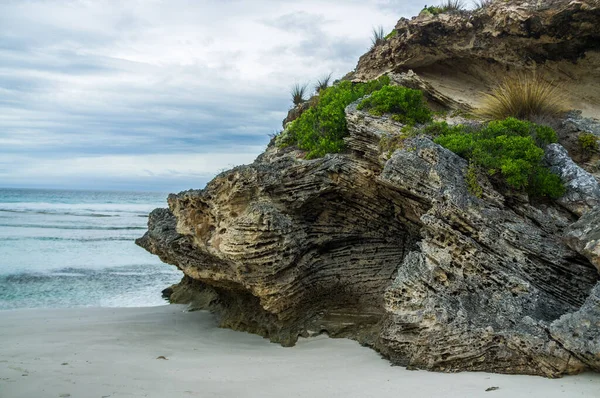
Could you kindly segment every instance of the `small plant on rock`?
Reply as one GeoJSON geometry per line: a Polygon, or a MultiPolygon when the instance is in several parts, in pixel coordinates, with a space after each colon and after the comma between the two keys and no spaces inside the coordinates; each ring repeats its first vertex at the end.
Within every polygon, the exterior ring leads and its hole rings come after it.
{"type": "Polygon", "coordinates": [[[296,106],[306,101],[305,96],[307,90],[307,86],[306,84],[302,85],[298,83],[297,83],[292,86],[292,88],[290,92],[292,99],[293,104],[296,106]]]}
{"type": "Polygon", "coordinates": [[[531,119],[535,117],[553,117],[562,114],[567,110],[566,99],[559,87],[537,75],[521,75],[510,76],[492,90],[491,94],[485,94],[485,98],[481,107],[478,112],[483,117],[494,120],[499,120],[509,117],[513,117],[521,119],[531,119]]]}
{"type": "Polygon", "coordinates": [[[318,79],[315,88],[316,93],[319,93],[329,87],[329,84],[331,80],[332,74],[333,73],[329,73],[329,74],[320,79],[318,79]]]}
{"type": "Polygon", "coordinates": [[[382,26],[379,26],[372,29],[372,35],[371,39],[372,43],[372,48],[376,47],[385,42],[386,36],[386,35],[382,26]]]}
{"type": "Polygon", "coordinates": [[[466,173],[466,177],[467,187],[470,193],[474,196],[478,198],[482,198],[483,194],[483,189],[478,180],[478,167],[474,163],[470,162],[466,173]]]}
{"type": "Polygon", "coordinates": [[[462,10],[466,7],[465,6],[464,2],[461,0],[447,0],[442,3],[441,7],[444,13],[445,12],[457,12],[462,10]]]}
{"type": "Polygon", "coordinates": [[[598,151],[599,141],[600,143],[600,138],[594,134],[588,133],[581,133],[578,137],[578,142],[580,147],[582,151],[589,154],[598,151]]]}

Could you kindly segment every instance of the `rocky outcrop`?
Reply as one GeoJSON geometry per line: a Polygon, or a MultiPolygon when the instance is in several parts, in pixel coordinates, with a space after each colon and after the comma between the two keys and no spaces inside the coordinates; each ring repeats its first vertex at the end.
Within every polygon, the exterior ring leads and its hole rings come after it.
{"type": "Polygon", "coordinates": [[[565,148],[558,144],[551,144],[546,148],[545,161],[553,172],[561,177],[566,189],[565,195],[557,200],[563,206],[574,213],[580,216],[600,204],[600,185],[596,179],[589,173],[575,163],[569,156],[565,148]]]}
{"type": "Polygon", "coordinates": [[[566,232],[565,240],[570,247],[586,257],[597,267],[600,273],[600,205],[592,211],[586,214],[568,228],[566,232]]]}
{"type": "MultiPolygon", "coordinates": [[[[598,238],[600,190],[594,177],[578,166],[561,145],[548,146],[546,161],[566,184],[568,194],[556,201],[531,202],[526,195],[498,191],[485,175],[467,175],[468,162],[423,135],[403,134],[404,126],[389,118],[358,111],[356,102],[346,108],[347,152],[305,161],[303,151],[271,145],[254,163],[221,173],[202,190],[191,190],[168,196],[169,209],[156,209],[150,216],[147,233],[136,243],[185,273],[182,282],[165,291],[172,301],[215,312],[221,326],[257,333],[283,345],[293,345],[299,337],[320,334],[352,338],[380,352],[394,364],[439,371],[484,371],[540,375],[548,377],[599,369],[600,356],[598,238]],[[471,193],[473,184],[479,188],[476,197],[471,193]]],[[[443,108],[468,110],[473,103],[470,82],[514,68],[543,64],[551,69],[570,61],[578,84],[598,87],[598,70],[579,75],[577,69],[596,59],[599,9],[594,1],[552,1],[550,7],[508,0],[477,11],[401,20],[396,27],[397,35],[362,57],[353,79],[370,79],[389,71],[392,82],[425,91],[428,101],[443,108]],[[447,89],[458,82],[464,91],[447,89]]],[[[299,116],[305,107],[299,106],[289,113],[291,119],[299,116]]],[[[597,93],[583,98],[591,105],[597,93]]]]}
{"type": "Polygon", "coordinates": [[[600,284],[598,284],[586,302],[579,311],[571,314],[566,314],[558,320],[552,323],[550,330],[552,337],[556,340],[566,349],[575,353],[583,361],[595,370],[600,372],[600,284]]]}
{"type": "Polygon", "coordinates": [[[480,101],[482,92],[486,91],[509,73],[526,70],[536,70],[550,81],[560,85],[562,90],[569,96],[574,108],[583,110],[584,115],[600,118],[600,72],[597,67],[600,57],[600,3],[596,0],[569,0],[520,1],[494,1],[488,6],[476,10],[435,15],[424,13],[411,19],[402,18],[397,24],[391,37],[362,56],[352,77],[358,80],[370,80],[382,74],[393,72],[398,73],[413,71],[443,94],[476,107],[480,101]]]}
{"type": "Polygon", "coordinates": [[[563,316],[580,311],[598,280],[598,272],[585,258],[562,243],[561,232],[573,220],[570,214],[551,204],[535,207],[527,203],[510,203],[481,176],[482,200],[471,195],[465,181],[466,161],[425,138],[410,139],[388,159],[378,146],[382,135],[399,133],[401,126],[385,117],[377,118],[349,107],[347,117],[350,133],[347,141],[351,152],[307,161],[296,150],[271,147],[251,165],[239,167],[218,176],[203,190],[192,190],[169,196],[169,210],[159,209],[151,213],[148,233],[137,242],[164,261],[176,265],[187,275],[180,290],[188,302],[195,291],[196,306],[217,312],[222,326],[258,333],[285,345],[293,345],[298,337],[321,333],[353,338],[378,350],[394,363],[441,371],[477,370],[557,376],[593,367],[584,354],[565,348],[550,335],[550,324],[563,316]]]}

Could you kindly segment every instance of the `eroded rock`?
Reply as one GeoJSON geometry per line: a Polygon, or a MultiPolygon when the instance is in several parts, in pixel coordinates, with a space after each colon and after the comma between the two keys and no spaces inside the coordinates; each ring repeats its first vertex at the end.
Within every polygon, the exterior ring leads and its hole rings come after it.
{"type": "Polygon", "coordinates": [[[570,247],[586,257],[597,267],[600,273],[600,205],[593,210],[586,214],[568,228],[566,232],[565,239],[567,243],[570,247]]]}
{"type": "Polygon", "coordinates": [[[553,338],[560,342],[563,347],[576,355],[584,362],[597,371],[600,371],[600,284],[598,284],[586,302],[579,311],[565,315],[558,320],[552,323],[550,330],[553,338]]]}
{"type": "Polygon", "coordinates": [[[399,20],[391,37],[361,56],[352,79],[367,81],[387,73],[402,73],[411,70],[442,94],[477,108],[484,93],[512,72],[535,70],[549,80],[561,86],[561,91],[568,97],[573,108],[582,110],[584,115],[600,118],[600,71],[597,67],[600,56],[600,4],[595,0],[562,0],[526,1],[494,1],[490,5],[472,12],[444,13],[439,15],[423,14],[411,19],[403,18],[399,20]]]}
{"type": "MultiPolygon", "coordinates": [[[[347,152],[304,161],[302,151],[270,145],[254,163],[221,173],[204,188],[168,196],[169,209],[156,209],[150,216],[147,233],[136,243],[183,271],[185,278],[169,292],[171,300],[214,311],[221,326],[259,334],[284,345],[293,345],[299,337],[325,333],[335,337],[348,337],[374,348],[396,364],[438,371],[483,371],[540,375],[551,377],[599,368],[598,325],[600,317],[597,260],[598,216],[598,183],[571,160],[562,146],[549,146],[547,160],[564,179],[569,192],[560,202],[529,203],[526,196],[502,196],[482,174],[476,177],[482,194],[473,197],[466,180],[467,161],[423,136],[400,140],[397,146],[382,147],[382,137],[399,137],[404,126],[390,119],[360,112],[353,103],[345,110],[348,129],[347,152]]],[[[362,57],[353,78],[369,80],[386,72],[394,72],[392,81],[426,90],[428,99],[445,107],[466,109],[481,88],[472,82],[495,81],[508,69],[540,65],[572,80],[574,91],[585,87],[586,110],[595,110],[599,71],[588,66],[598,60],[600,13],[597,2],[556,0],[547,2],[496,2],[480,11],[402,19],[396,27],[397,35],[362,57]]]]}
{"type": "Polygon", "coordinates": [[[559,175],[566,189],[565,195],[556,201],[565,208],[580,216],[600,204],[600,185],[594,177],[574,162],[569,156],[565,148],[558,144],[551,144],[546,147],[545,161],[553,172],[559,175]]]}
{"type": "Polygon", "coordinates": [[[184,271],[180,297],[218,314],[221,326],[258,333],[284,345],[292,345],[299,336],[327,333],[332,336],[353,338],[380,351],[395,363],[442,371],[476,370],[556,376],[583,370],[591,365],[556,342],[548,333],[549,324],[564,315],[580,310],[598,279],[597,271],[585,258],[565,245],[558,234],[570,220],[558,207],[535,207],[528,204],[508,205],[482,176],[483,200],[470,195],[465,179],[466,161],[424,137],[409,140],[387,160],[378,147],[381,135],[399,133],[402,127],[388,118],[376,118],[348,107],[349,152],[306,161],[295,151],[270,147],[254,164],[235,168],[216,177],[204,190],[188,191],[169,196],[169,210],[155,210],[151,215],[148,233],[137,243],[184,271]]]}

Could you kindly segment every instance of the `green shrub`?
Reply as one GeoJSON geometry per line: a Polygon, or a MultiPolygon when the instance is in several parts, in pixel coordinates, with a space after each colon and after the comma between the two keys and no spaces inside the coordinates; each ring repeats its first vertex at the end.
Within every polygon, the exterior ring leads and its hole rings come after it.
{"type": "Polygon", "coordinates": [[[442,7],[436,6],[430,6],[428,7],[424,7],[420,14],[425,14],[425,13],[434,15],[438,15],[442,13],[443,11],[442,7]]]}
{"type": "Polygon", "coordinates": [[[593,134],[589,133],[581,133],[578,137],[578,142],[581,149],[585,152],[589,153],[594,152],[598,150],[598,145],[600,138],[593,134]]]}
{"type": "Polygon", "coordinates": [[[491,122],[479,130],[471,130],[461,127],[442,129],[442,133],[434,141],[468,160],[485,171],[491,176],[498,176],[510,188],[527,192],[536,196],[548,196],[554,198],[564,195],[564,188],[559,176],[552,173],[544,167],[542,161],[544,154],[542,147],[557,140],[557,135],[551,128],[512,118],[508,118],[504,120],[491,122]]]}
{"type": "Polygon", "coordinates": [[[360,102],[358,106],[359,110],[367,110],[374,115],[380,116],[384,114],[392,114],[392,119],[404,124],[411,125],[418,123],[425,123],[431,120],[431,112],[427,106],[421,91],[398,86],[385,86],[360,102]]]}
{"type": "Polygon", "coordinates": [[[320,92],[313,105],[298,118],[290,124],[276,144],[281,147],[295,145],[307,152],[306,158],[310,159],[324,156],[325,154],[341,152],[344,148],[344,137],[348,135],[345,112],[345,108],[351,103],[390,84],[390,77],[384,76],[376,80],[366,83],[353,84],[349,81],[343,81],[320,92]]]}
{"type": "Polygon", "coordinates": [[[465,131],[466,127],[462,125],[454,125],[450,126],[447,122],[443,121],[441,122],[432,122],[427,124],[421,129],[421,133],[435,138],[441,135],[446,135],[463,132],[465,131]]]}
{"type": "Polygon", "coordinates": [[[422,13],[426,13],[434,15],[438,15],[442,13],[449,12],[458,12],[464,9],[466,4],[461,0],[445,0],[441,5],[437,6],[428,6],[430,7],[425,6],[421,12],[422,13]]]}

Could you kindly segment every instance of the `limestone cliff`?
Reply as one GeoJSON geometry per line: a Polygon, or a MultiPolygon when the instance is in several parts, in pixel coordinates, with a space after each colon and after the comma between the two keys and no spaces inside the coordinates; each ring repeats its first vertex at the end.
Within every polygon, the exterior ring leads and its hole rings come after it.
{"type": "Polygon", "coordinates": [[[509,72],[526,70],[537,70],[540,74],[562,86],[569,96],[575,109],[582,109],[584,116],[600,117],[600,27],[600,2],[596,0],[564,0],[520,1],[493,1],[489,6],[470,12],[466,11],[436,15],[424,13],[412,19],[401,18],[388,40],[372,49],[361,57],[355,72],[350,76],[359,80],[369,80],[382,74],[392,72],[400,73],[412,70],[441,93],[473,106],[478,104],[482,94],[509,72]]]}
{"type": "MultiPolygon", "coordinates": [[[[403,126],[385,116],[379,117],[357,110],[356,103],[345,109],[348,126],[347,152],[306,161],[301,150],[271,146],[252,164],[221,173],[202,190],[192,190],[168,196],[169,208],[151,212],[147,233],[136,243],[185,272],[184,280],[169,291],[172,302],[192,302],[195,308],[212,310],[222,326],[259,334],[285,345],[293,345],[298,337],[323,333],[355,339],[383,354],[395,364],[440,371],[476,370],[555,377],[588,369],[600,371],[600,282],[597,221],[600,187],[594,176],[572,161],[559,144],[546,148],[547,163],[562,177],[568,192],[558,201],[530,202],[526,196],[498,192],[484,174],[477,176],[483,194],[473,197],[468,187],[466,161],[422,135],[406,141],[403,147],[389,153],[380,147],[382,135],[398,133],[403,126]]],[[[465,102],[445,92],[419,73],[407,73],[401,65],[439,70],[450,57],[440,57],[441,49],[414,50],[430,42],[410,42],[436,26],[446,36],[447,54],[459,53],[475,62],[494,62],[505,39],[505,60],[518,60],[531,50],[531,60],[561,62],[550,44],[541,56],[537,43],[554,43],[557,39],[540,32],[556,19],[580,31],[555,33],[562,38],[569,36],[570,63],[596,48],[600,14],[594,2],[553,1],[547,9],[522,8],[509,1],[479,12],[437,16],[437,23],[421,18],[400,21],[386,51],[376,48],[362,58],[353,77],[366,79],[390,71],[395,82],[425,89],[431,102],[460,109],[465,102]],[[451,41],[462,37],[462,19],[472,20],[470,31],[490,31],[491,42],[474,51],[451,41]],[[531,34],[525,35],[511,23],[529,12],[531,34]],[[497,34],[499,12],[506,12],[505,34],[497,34]]],[[[478,41],[477,32],[467,42],[478,41]]]]}

